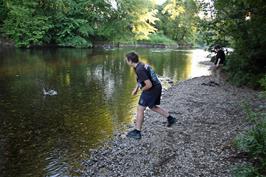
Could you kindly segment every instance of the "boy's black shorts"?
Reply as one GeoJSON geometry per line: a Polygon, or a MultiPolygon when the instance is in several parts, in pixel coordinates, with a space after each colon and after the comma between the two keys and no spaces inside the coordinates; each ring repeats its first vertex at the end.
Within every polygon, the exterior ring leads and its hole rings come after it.
{"type": "Polygon", "coordinates": [[[157,105],[160,105],[160,101],[161,97],[162,88],[161,84],[159,84],[154,86],[150,89],[150,90],[142,92],[141,96],[140,97],[139,102],[138,104],[144,107],[149,107],[150,109],[157,105]]]}

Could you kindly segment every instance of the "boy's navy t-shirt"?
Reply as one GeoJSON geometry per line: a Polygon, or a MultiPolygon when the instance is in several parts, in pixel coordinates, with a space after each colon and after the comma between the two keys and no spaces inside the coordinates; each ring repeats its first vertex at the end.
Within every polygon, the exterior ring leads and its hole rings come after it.
{"type": "Polygon", "coordinates": [[[146,80],[150,80],[152,82],[153,86],[158,85],[161,83],[158,81],[152,80],[152,79],[147,69],[146,69],[144,64],[142,63],[138,63],[135,69],[137,76],[137,81],[141,86],[142,88],[144,85],[144,81],[146,80]]]}
{"type": "Polygon", "coordinates": [[[146,80],[150,80],[152,83],[152,87],[148,90],[143,91],[141,94],[139,101],[139,105],[143,106],[144,107],[149,107],[151,110],[154,106],[159,105],[160,105],[161,94],[162,88],[161,84],[157,77],[155,73],[151,68],[148,68],[151,66],[146,66],[142,63],[138,63],[135,69],[135,70],[137,77],[137,82],[142,85],[141,87],[145,86],[144,85],[144,81],[146,80]],[[152,72],[150,71],[152,70],[152,72]]]}
{"type": "Polygon", "coordinates": [[[225,54],[223,50],[218,50],[216,57],[215,66],[217,64],[219,57],[220,59],[220,63],[218,64],[224,64],[225,60],[225,54]]]}

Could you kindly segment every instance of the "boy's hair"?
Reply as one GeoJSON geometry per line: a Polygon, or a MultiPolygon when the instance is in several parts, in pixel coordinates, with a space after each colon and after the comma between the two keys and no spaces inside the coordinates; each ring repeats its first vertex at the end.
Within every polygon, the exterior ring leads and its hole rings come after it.
{"type": "Polygon", "coordinates": [[[217,45],[215,45],[214,49],[221,49],[221,47],[218,43],[217,45]]]}
{"type": "Polygon", "coordinates": [[[127,54],[126,57],[128,61],[130,61],[134,63],[138,63],[139,62],[139,58],[137,54],[135,52],[131,52],[127,54]]]}

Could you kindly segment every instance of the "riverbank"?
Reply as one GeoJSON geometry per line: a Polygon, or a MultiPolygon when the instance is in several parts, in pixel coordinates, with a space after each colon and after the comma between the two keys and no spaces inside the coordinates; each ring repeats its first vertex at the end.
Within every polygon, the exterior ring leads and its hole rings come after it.
{"type": "Polygon", "coordinates": [[[83,162],[83,168],[78,170],[73,170],[78,174],[82,176],[201,176],[224,177],[231,176],[231,168],[236,164],[242,163],[242,159],[238,157],[236,150],[233,148],[232,141],[237,134],[244,131],[250,126],[245,119],[245,113],[240,103],[244,101],[250,103],[254,108],[259,105],[266,104],[265,100],[258,99],[258,92],[249,89],[237,88],[227,83],[225,83],[220,86],[201,84],[209,82],[210,76],[191,79],[182,82],[172,87],[163,95],[162,106],[168,109],[178,120],[177,124],[170,128],[165,127],[165,119],[149,110],[145,111],[145,120],[142,132],[143,136],[141,140],[133,140],[125,137],[125,133],[116,135],[113,140],[107,143],[102,147],[91,152],[91,158],[83,162]]]}
{"type": "Polygon", "coordinates": [[[14,48],[15,47],[15,43],[9,39],[5,38],[4,38],[0,36],[0,50],[3,48],[14,48]]]}

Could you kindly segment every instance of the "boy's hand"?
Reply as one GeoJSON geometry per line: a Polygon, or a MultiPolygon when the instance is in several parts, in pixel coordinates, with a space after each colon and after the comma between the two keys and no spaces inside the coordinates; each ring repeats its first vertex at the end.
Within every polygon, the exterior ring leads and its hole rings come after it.
{"type": "Polygon", "coordinates": [[[138,91],[138,88],[135,88],[132,92],[131,94],[134,95],[136,95],[138,91]]]}

